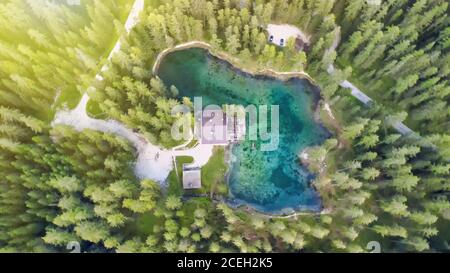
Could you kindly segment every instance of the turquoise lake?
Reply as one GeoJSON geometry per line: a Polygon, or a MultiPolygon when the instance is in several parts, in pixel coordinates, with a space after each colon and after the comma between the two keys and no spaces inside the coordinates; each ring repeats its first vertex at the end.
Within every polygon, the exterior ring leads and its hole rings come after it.
{"type": "Polygon", "coordinates": [[[167,86],[175,86],[179,91],[179,97],[202,97],[204,106],[211,104],[220,105],[233,104],[246,106],[251,105],[269,105],[279,105],[279,144],[278,149],[271,151],[261,151],[261,140],[255,141],[246,140],[237,145],[233,146],[232,153],[234,159],[230,167],[229,185],[232,203],[249,205],[261,212],[278,213],[292,209],[299,210],[317,211],[321,209],[321,200],[316,191],[312,188],[311,183],[314,177],[301,163],[298,156],[305,148],[323,143],[331,134],[314,119],[314,112],[319,98],[314,86],[306,79],[293,79],[285,82],[268,77],[250,75],[211,55],[205,49],[194,48],[169,53],[163,60],[158,71],[158,75],[167,86]]]}

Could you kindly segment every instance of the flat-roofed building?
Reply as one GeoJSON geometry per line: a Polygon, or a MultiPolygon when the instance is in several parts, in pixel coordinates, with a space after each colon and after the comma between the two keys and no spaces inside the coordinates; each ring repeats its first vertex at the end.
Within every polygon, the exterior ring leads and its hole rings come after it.
{"type": "Polygon", "coordinates": [[[201,187],[201,169],[199,168],[189,168],[185,163],[183,166],[183,187],[185,190],[194,189],[200,189],[201,187]]]}
{"type": "Polygon", "coordinates": [[[217,109],[218,110],[204,110],[202,117],[202,144],[226,145],[228,144],[227,133],[227,121],[225,113],[221,110],[217,109]]]}
{"type": "Polygon", "coordinates": [[[201,129],[201,143],[204,144],[222,145],[223,146],[228,145],[231,143],[237,143],[245,138],[246,130],[245,110],[233,105],[227,106],[230,111],[231,115],[228,116],[224,111],[218,109],[216,110],[203,110],[201,129]]]}

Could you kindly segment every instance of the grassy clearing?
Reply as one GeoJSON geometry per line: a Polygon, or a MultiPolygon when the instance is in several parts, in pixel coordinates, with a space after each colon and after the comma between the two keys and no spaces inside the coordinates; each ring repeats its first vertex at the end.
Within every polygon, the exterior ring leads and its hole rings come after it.
{"type": "Polygon", "coordinates": [[[228,188],[226,184],[225,177],[228,167],[225,161],[225,151],[223,147],[218,147],[214,149],[214,154],[206,165],[202,167],[201,173],[202,183],[202,188],[198,190],[194,191],[194,193],[203,194],[210,194],[217,193],[221,195],[228,195],[228,188]]]}
{"type": "Polygon", "coordinates": [[[192,140],[186,147],[187,148],[190,149],[188,148],[193,148],[198,144],[198,140],[194,140],[196,139],[192,140]]]}
{"type": "Polygon", "coordinates": [[[195,190],[184,190],[182,184],[182,168],[183,164],[188,164],[193,162],[193,158],[186,156],[176,157],[178,176],[175,170],[171,171],[168,177],[168,195],[182,196],[185,192],[188,195],[210,194],[217,193],[223,196],[228,195],[228,188],[226,184],[225,177],[228,167],[225,161],[225,150],[221,147],[216,147],[213,155],[209,161],[201,170],[202,188],[195,190]]]}
{"type": "Polygon", "coordinates": [[[175,170],[171,171],[168,178],[169,185],[168,190],[168,195],[174,195],[179,196],[183,195],[184,191],[182,184],[182,170],[183,164],[187,164],[192,163],[194,159],[192,157],[188,156],[182,156],[176,158],[177,166],[177,170],[176,172],[175,170]],[[177,174],[177,171],[179,176],[178,178],[177,174]]]}

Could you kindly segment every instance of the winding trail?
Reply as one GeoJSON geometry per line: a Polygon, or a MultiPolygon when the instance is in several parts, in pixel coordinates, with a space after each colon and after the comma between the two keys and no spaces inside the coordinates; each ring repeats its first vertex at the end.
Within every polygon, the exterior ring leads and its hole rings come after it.
{"type": "MultiPolygon", "coordinates": [[[[124,26],[126,34],[127,35],[130,33],[134,26],[138,23],[139,19],[139,16],[142,10],[144,10],[145,6],[145,0],[135,0],[135,1],[131,9],[124,26]]],[[[119,37],[119,38],[109,55],[107,59],[109,62],[114,55],[115,54],[120,51],[121,47],[121,38],[123,37],[119,37]]],[[[104,78],[99,74],[108,70],[109,69],[108,64],[108,62],[101,68],[101,72],[94,77],[101,82],[104,78]]]]}
{"type": "MultiPolygon", "coordinates": [[[[142,135],[133,131],[120,122],[115,120],[102,120],[89,117],[87,110],[87,104],[89,100],[89,95],[85,92],[76,108],[72,110],[66,109],[57,112],[51,126],[64,125],[72,126],[77,131],[89,129],[117,135],[129,141],[136,149],[138,156],[135,166],[135,172],[136,176],[142,179],[152,179],[164,186],[169,174],[174,168],[174,158],[180,156],[191,156],[194,160],[192,165],[196,167],[201,167],[208,163],[213,154],[214,145],[206,145],[200,144],[190,149],[184,149],[192,139],[183,144],[171,150],[162,148],[153,144],[142,135]]],[[[136,0],[133,5],[125,24],[126,35],[128,35],[133,28],[139,21],[139,15],[145,6],[144,0],[136,0]]],[[[161,59],[170,52],[195,45],[210,49],[210,45],[206,43],[198,41],[192,41],[166,50],[160,53],[153,68],[153,73],[157,70],[161,59]]],[[[366,105],[370,105],[373,100],[347,80],[339,84],[344,88],[348,88],[352,90],[352,95],[366,105]]],[[[107,58],[107,63],[102,67],[100,72],[95,76],[96,80],[103,81],[101,74],[109,69],[108,64],[114,54],[120,51],[121,47],[121,36],[107,58]]],[[[397,122],[392,126],[402,134],[407,135],[414,132],[401,122],[397,122]]],[[[289,72],[285,73],[276,73],[278,77],[283,76],[290,77],[301,76],[311,78],[304,72],[289,72]]],[[[336,38],[332,46],[328,51],[335,50],[339,44],[340,34],[339,29],[336,33],[336,38]]],[[[332,75],[335,71],[334,65],[330,65],[326,72],[332,75]]],[[[263,71],[266,72],[275,73],[272,71],[263,71]]]]}
{"type": "Polygon", "coordinates": [[[135,166],[135,172],[136,176],[142,179],[151,179],[157,181],[163,186],[169,174],[173,169],[173,158],[179,156],[190,156],[194,158],[193,166],[198,167],[204,166],[209,160],[213,154],[214,145],[198,145],[192,149],[184,150],[178,150],[174,149],[170,150],[159,147],[149,142],[146,138],[123,125],[122,123],[114,120],[102,120],[89,117],[86,111],[86,108],[89,98],[86,94],[81,100],[77,107],[73,110],[58,111],[51,126],[62,125],[67,125],[72,127],[78,131],[89,129],[117,135],[129,141],[137,149],[138,157],[135,166]]]}
{"type": "MultiPolygon", "coordinates": [[[[86,110],[89,99],[89,95],[85,92],[76,108],[72,110],[65,109],[57,112],[51,126],[64,125],[72,126],[75,130],[80,131],[88,129],[114,134],[124,138],[130,142],[136,149],[138,156],[135,166],[135,173],[138,178],[155,180],[165,187],[165,182],[169,174],[174,168],[173,159],[178,156],[190,156],[194,158],[193,166],[198,167],[204,166],[209,160],[213,154],[214,145],[198,145],[192,149],[184,150],[177,150],[186,146],[189,142],[171,150],[165,149],[154,145],[141,135],[128,128],[120,122],[113,120],[103,120],[90,118],[86,110]]],[[[138,22],[140,13],[144,8],[144,0],[136,0],[131,10],[125,25],[126,34],[129,34],[132,29],[138,22]]],[[[121,39],[120,37],[107,59],[108,62],[121,48],[121,39]]],[[[99,81],[104,80],[100,73],[108,70],[108,64],[105,64],[95,78],[99,81]]]]}
{"type": "MultiPolygon", "coordinates": [[[[364,104],[364,105],[369,106],[375,101],[371,98],[353,84],[347,80],[346,80],[339,84],[342,88],[351,89],[351,95],[364,104]]],[[[395,130],[404,136],[413,135],[411,134],[416,134],[414,131],[407,127],[404,123],[398,121],[390,125],[395,129],[395,130]]],[[[325,54],[331,51],[335,51],[340,43],[340,26],[336,32],[335,40],[333,41],[333,45],[327,50],[325,54]]],[[[328,68],[327,67],[327,72],[331,75],[335,73],[335,68],[333,64],[330,64],[328,68]]]]}

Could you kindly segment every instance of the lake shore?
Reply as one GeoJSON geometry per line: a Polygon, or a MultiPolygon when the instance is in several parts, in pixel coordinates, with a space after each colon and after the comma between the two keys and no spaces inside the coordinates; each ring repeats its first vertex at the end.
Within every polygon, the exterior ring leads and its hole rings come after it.
{"type": "MultiPolygon", "coordinates": [[[[156,77],[166,80],[164,76],[165,66],[165,58],[172,53],[193,49],[197,49],[204,50],[204,54],[206,54],[215,61],[221,63],[229,69],[244,77],[265,80],[288,82],[295,85],[305,85],[309,86],[311,96],[312,100],[310,105],[311,109],[311,115],[316,123],[320,125],[325,131],[329,132],[324,125],[319,114],[323,105],[321,102],[320,89],[309,75],[304,72],[278,72],[268,69],[257,71],[252,71],[241,67],[239,60],[224,53],[214,51],[208,43],[193,41],[193,42],[185,43],[162,51],[158,56],[153,68],[153,72],[156,77]]],[[[305,205],[298,207],[294,207],[276,210],[269,212],[257,204],[239,199],[230,192],[228,197],[223,201],[233,208],[238,208],[246,210],[269,217],[291,217],[302,214],[316,214],[327,213],[327,209],[321,205],[305,205]]],[[[227,152],[228,156],[227,161],[229,168],[225,176],[228,185],[230,186],[230,175],[232,171],[232,147],[228,147],[227,152]]],[[[310,186],[314,187],[312,180],[310,186]]],[[[184,63],[184,61],[179,60],[178,62],[184,63]]],[[[300,161],[297,162],[300,166],[300,161]]]]}
{"type": "Polygon", "coordinates": [[[231,56],[227,53],[222,51],[216,51],[209,43],[201,41],[191,41],[166,49],[160,53],[158,55],[153,66],[152,72],[156,77],[160,65],[165,56],[173,52],[179,51],[192,48],[201,48],[207,50],[209,54],[217,58],[227,62],[235,68],[243,72],[252,76],[266,76],[278,79],[279,80],[285,81],[289,80],[293,78],[299,78],[306,79],[313,85],[318,87],[317,83],[314,80],[309,74],[303,71],[287,72],[279,72],[272,69],[255,70],[247,67],[243,67],[238,58],[231,56]]]}
{"type": "Polygon", "coordinates": [[[206,50],[211,56],[229,64],[236,72],[246,74],[253,77],[268,77],[283,81],[288,81],[294,79],[303,79],[308,81],[313,86],[313,90],[317,96],[317,100],[315,110],[313,108],[315,121],[321,124],[328,129],[335,127],[338,122],[332,112],[330,105],[325,101],[321,95],[321,90],[316,81],[307,73],[303,71],[285,72],[279,72],[272,69],[254,70],[249,68],[243,67],[238,58],[231,56],[226,52],[214,50],[214,49],[209,43],[202,41],[191,41],[168,48],[159,53],[154,63],[152,70],[153,75],[157,77],[159,68],[164,58],[169,54],[175,52],[193,48],[200,48],[206,50]],[[329,123],[320,117],[320,111],[323,104],[325,112],[328,116],[329,123]]]}
{"type": "MultiPolygon", "coordinates": [[[[321,95],[321,89],[312,77],[307,73],[303,71],[295,72],[278,72],[272,69],[254,70],[243,67],[239,59],[221,51],[217,52],[210,44],[202,41],[193,41],[185,43],[166,49],[159,54],[153,66],[152,72],[157,78],[160,66],[166,56],[174,52],[196,48],[205,49],[209,55],[230,66],[237,73],[256,78],[267,78],[279,80],[285,82],[292,80],[305,80],[311,85],[315,101],[312,106],[313,116],[315,121],[325,128],[332,134],[337,131],[329,129],[334,129],[339,122],[334,115],[329,103],[326,102],[321,95]],[[321,114],[326,116],[325,120],[321,114]]],[[[317,209],[306,208],[298,210],[290,209],[281,210],[276,213],[267,213],[254,208],[247,202],[243,202],[231,195],[223,202],[236,209],[241,209],[268,218],[294,218],[301,215],[319,215],[331,213],[332,209],[322,203],[321,209],[317,209]]],[[[311,162],[308,157],[309,148],[299,152],[299,163],[308,168],[311,162]],[[302,158],[300,155],[306,155],[302,158]]],[[[231,170],[231,147],[227,148],[229,155],[228,162],[230,167],[227,172],[225,178],[228,184],[231,170]]],[[[320,197],[322,194],[317,186],[317,181],[313,180],[310,185],[315,189],[320,197]]],[[[322,171],[316,175],[320,176],[324,175],[325,170],[322,171]]]]}

